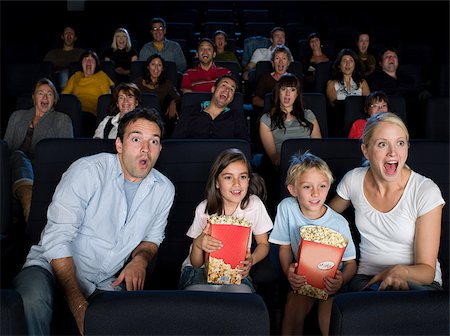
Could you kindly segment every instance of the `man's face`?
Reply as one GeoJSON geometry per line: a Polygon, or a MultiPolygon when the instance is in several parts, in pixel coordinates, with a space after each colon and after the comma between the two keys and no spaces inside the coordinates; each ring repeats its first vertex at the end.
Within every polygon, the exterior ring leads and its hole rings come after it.
{"type": "Polygon", "coordinates": [[[397,54],[393,51],[388,50],[384,53],[382,58],[381,63],[382,70],[388,73],[392,73],[396,72],[397,69],[399,64],[397,54]]]}
{"type": "Polygon", "coordinates": [[[212,103],[219,107],[224,109],[227,105],[233,101],[235,93],[236,88],[236,84],[234,80],[230,78],[224,77],[218,84],[216,88],[215,85],[212,89],[213,95],[212,99],[212,103]]]}
{"type": "Polygon", "coordinates": [[[166,30],[162,23],[160,22],[156,22],[152,24],[151,30],[151,34],[154,40],[154,41],[159,42],[163,41],[165,37],[166,31],[166,30]]]}
{"type": "Polygon", "coordinates": [[[272,46],[274,47],[280,45],[284,45],[285,43],[285,32],[281,31],[276,31],[273,33],[272,40],[272,46]]]}
{"type": "Polygon", "coordinates": [[[162,148],[161,141],[161,130],[157,124],[146,119],[141,118],[134,121],[127,125],[123,138],[123,143],[118,136],[115,143],[125,179],[132,182],[139,182],[146,177],[154,166],[158,158],[162,148]]]}
{"type": "Polygon", "coordinates": [[[76,37],[75,32],[72,28],[68,27],[67,26],[64,30],[63,35],[61,36],[63,40],[65,45],[69,46],[73,46],[76,40],[76,37]]]}
{"type": "Polygon", "coordinates": [[[197,55],[200,63],[204,65],[208,65],[212,63],[213,59],[215,56],[214,47],[209,42],[205,41],[198,46],[198,48],[197,55]]]}

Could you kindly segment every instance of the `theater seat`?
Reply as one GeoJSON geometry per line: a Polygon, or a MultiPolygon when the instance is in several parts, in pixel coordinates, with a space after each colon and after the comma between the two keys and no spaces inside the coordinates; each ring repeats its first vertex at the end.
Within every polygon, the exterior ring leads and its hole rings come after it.
{"type": "Polygon", "coordinates": [[[449,303],[448,292],[442,291],[387,291],[385,292],[360,292],[340,294],[336,296],[333,303],[330,327],[330,335],[449,335],[449,303]]]}
{"type": "Polygon", "coordinates": [[[265,304],[259,295],[247,293],[231,293],[184,291],[179,290],[169,291],[161,291],[119,292],[108,292],[93,301],[86,312],[85,321],[85,335],[269,335],[269,317],[265,304]]]}

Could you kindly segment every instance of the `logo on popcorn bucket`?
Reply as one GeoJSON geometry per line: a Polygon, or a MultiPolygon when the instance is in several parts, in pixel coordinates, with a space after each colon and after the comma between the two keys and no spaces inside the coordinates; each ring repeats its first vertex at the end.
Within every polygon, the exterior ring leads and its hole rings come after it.
{"type": "Polygon", "coordinates": [[[335,265],[336,264],[332,261],[323,261],[317,265],[317,268],[321,270],[328,270],[332,269],[335,265]]]}

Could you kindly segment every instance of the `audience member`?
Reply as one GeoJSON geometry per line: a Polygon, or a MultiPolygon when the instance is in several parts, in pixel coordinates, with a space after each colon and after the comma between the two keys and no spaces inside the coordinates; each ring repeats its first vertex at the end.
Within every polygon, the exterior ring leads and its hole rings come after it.
{"type": "Polygon", "coordinates": [[[94,138],[107,139],[116,139],[120,120],[125,114],[133,110],[137,107],[142,105],[142,101],[141,92],[135,83],[128,83],[122,82],[115,87],[113,91],[110,107],[110,115],[106,116],[99,124],[94,134],[94,138]]]}
{"type": "Polygon", "coordinates": [[[142,92],[156,93],[159,99],[160,105],[165,123],[166,131],[166,136],[170,137],[172,133],[179,116],[178,112],[181,108],[181,99],[180,94],[176,88],[175,84],[171,82],[171,80],[167,78],[167,68],[165,60],[158,54],[154,54],[147,59],[143,77],[136,80],[136,83],[142,92]]]}
{"type": "Polygon", "coordinates": [[[150,30],[153,40],[142,47],[139,53],[138,61],[146,61],[152,54],[159,54],[167,61],[176,62],[177,71],[182,73],[186,70],[187,64],[185,56],[179,43],[168,39],[165,37],[166,33],[166,23],[164,19],[155,16],[150,22],[150,30]]]}
{"type": "Polygon", "coordinates": [[[282,75],[286,74],[290,64],[292,61],[292,55],[287,47],[283,46],[277,46],[273,51],[271,57],[271,61],[274,71],[269,73],[262,74],[260,78],[257,80],[255,94],[252,99],[253,105],[260,108],[264,107],[265,95],[273,90],[273,89],[282,75]]]}
{"type": "Polygon", "coordinates": [[[213,35],[213,39],[212,39],[215,44],[216,48],[216,56],[214,57],[214,61],[232,61],[238,63],[240,67],[240,65],[238,59],[234,52],[230,50],[226,50],[226,49],[228,42],[228,36],[225,31],[221,30],[217,30],[213,35]]]}
{"type": "Polygon", "coordinates": [[[344,137],[347,135],[343,133],[344,125],[344,101],[347,96],[367,96],[370,92],[369,86],[364,78],[361,68],[361,61],[354,51],[350,49],[342,49],[338,54],[332,68],[331,78],[327,82],[326,94],[329,105],[328,110],[328,120],[330,136],[337,137],[344,137]]]}
{"type": "Polygon", "coordinates": [[[110,79],[106,73],[101,70],[99,58],[95,52],[91,50],[87,50],[81,55],[80,60],[81,70],[74,73],[69,79],[67,84],[62,91],[63,94],[73,94],[77,96],[81,102],[83,122],[83,135],[91,138],[95,130],[97,109],[99,95],[111,93],[111,88],[114,86],[114,82],[110,79]]]}
{"type": "Polygon", "coordinates": [[[390,47],[385,47],[380,51],[378,61],[380,66],[371,74],[366,78],[372,90],[382,90],[389,96],[401,96],[405,99],[406,107],[408,114],[408,124],[410,128],[411,135],[414,137],[421,137],[423,134],[423,115],[420,111],[424,104],[420,90],[416,86],[412,77],[398,69],[399,67],[399,54],[396,48],[390,47]]]}
{"type": "Polygon", "coordinates": [[[349,133],[348,138],[361,139],[368,118],[373,115],[380,112],[386,112],[390,111],[389,100],[387,96],[384,92],[380,91],[373,91],[366,97],[364,107],[364,111],[367,116],[367,118],[363,119],[358,119],[353,122],[349,133]]]}
{"type": "Polygon", "coordinates": [[[196,56],[200,63],[195,67],[187,70],[183,75],[181,86],[181,90],[183,93],[190,92],[209,92],[214,85],[216,79],[225,74],[230,74],[231,72],[229,69],[215,65],[213,59],[216,54],[216,48],[214,42],[207,38],[203,38],[199,41],[196,56]]]}
{"type": "Polygon", "coordinates": [[[52,63],[53,64],[57,79],[57,84],[59,88],[63,88],[66,84],[69,76],[69,67],[72,62],[78,62],[82,54],[85,50],[84,49],[75,47],[75,44],[77,40],[77,37],[74,26],[66,26],[63,30],[61,37],[63,44],[62,48],[58,48],[48,51],[44,58],[44,60],[52,63]]]}
{"type": "Polygon", "coordinates": [[[206,198],[196,207],[194,220],[186,234],[193,239],[189,254],[183,263],[179,287],[186,290],[236,292],[255,292],[249,273],[252,267],[267,256],[269,252],[268,233],[274,226],[263,202],[265,197],[257,191],[265,191],[264,180],[252,174],[251,164],[242,151],[235,148],[231,148],[222,152],[216,159],[212,166],[205,190],[206,198]],[[231,216],[245,220],[251,224],[251,235],[248,240],[246,256],[238,266],[242,279],[241,285],[233,284],[220,285],[220,284],[208,284],[205,269],[205,255],[218,250],[222,247],[222,243],[211,235],[208,219],[212,215],[220,215],[231,216]],[[250,252],[253,239],[257,242],[254,252],[250,252]]]}
{"type": "Polygon", "coordinates": [[[375,70],[376,62],[375,56],[369,52],[370,41],[370,37],[368,33],[364,32],[360,32],[357,36],[356,43],[358,56],[362,62],[362,71],[365,76],[369,75],[375,70]]]}
{"type": "Polygon", "coordinates": [[[271,45],[267,48],[259,48],[254,51],[249,63],[245,66],[243,74],[243,80],[251,80],[249,72],[256,67],[256,63],[263,60],[270,61],[272,57],[272,53],[274,49],[278,46],[285,46],[285,32],[284,28],[280,27],[275,27],[270,31],[271,39],[270,37],[271,45]]]}
{"type": "Polygon", "coordinates": [[[423,290],[442,289],[441,268],[437,257],[440,243],[442,209],[445,202],[437,185],[431,180],[415,172],[407,165],[409,142],[409,133],[404,123],[397,115],[388,112],[375,114],[367,120],[362,139],[361,150],[368,162],[367,166],[353,169],[344,176],[337,188],[337,194],[329,204],[336,212],[342,212],[352,204],[355,209],[355,223],[361,238],[359,263],[357,273],[350,284],[350,289],[355,291],[366,290],[423,290]]]}
{"type": "Polygon", "coordinates": [[[163,239],[168,216],[174,197],[174,186],[165,176],[153,168],[160,154],[163,129],[162,121],[157,110],[138,108],[124,116],[120,121],[118,135],[115,143],[117,154],[103,153],[82,158],[73,163],[62,177],[47,211],[48,220],[38,245],[32,246],[22,269],[14,280],[14,287],[21,294],[29,335],[49,335],[53,309],[53,294],[57,284],[62,288],[69,307],[74,317],[81,335],[83,335],[85,313],[90,303],[103,291],[143,291],[147,267],[153,260],[163,239]]]}
{"type": "Polygon", "coordinates": [[[288,197],[281,201],[278,207],[273,230],[270,235],[269,242],[279,245],[279,258],[282,269],[289,283],[290,287],[285,306],[282,324],[282,335],[303,335],[304,324],[306,316],[317,302],[317,307],[319,327],[322,335],[328,335],[331,316],[333,297],[343,286],[351,280],[356,271],[356,250],[347,220],[328,206],[325,203],[333,178],[332,173],[324,160],[306,151],[303,155],[295,155],[292,159],[287,175],[286,184],[288,190],[292,197],[288,197]],[[325,277],[323,281],[325,290],[329,295],[327,300],[321,300],[298,293],[301,288],[309,285],[307,276],[297,274],[299,262],[298,248],[301,243],[300,236],[300,228],[311,225],[327,227],[342,234],[348,241],[340,264],[334,277],[325,277]]]}
{"type": "Polygon", "coordinates": [[[273,97],[274,105],[269,112],[262,115],[260,121],[259,132],[265,153],[275,167],[280,165],[280,159],[281,147],[284,140],[292,138],[321,138],[321,133],[319,125],[313,111],[303,108],[303,98],[301,88],[301,81],[293,74],[287,73],[282,76],[276,84],[273,93],[273,97]]]}
{"type": "Polygon", "coordinates": [[[244,139],[250,141],[246,127],[246,123],[243,111],[243,109],[231,109],[228,105],[233,101],[237,85],[237,79],[231,74],[227,74],[218,78],[211,90],[212,94],[211,101],[203,101],[199,106],[195,106],[188,110],[183,110],[171,138],[198,138],[202,139],[213,138],[223,138],[227,139],[236,138],[244,139]]]}
{"type": "Polygon", "coordinates": [[[111,48],[106,51],[104,57],[107,61],[112,60],[115,64],[115,70],[117,78],[117,84],[124,82],[129,82],[130,78],[129,76],[130,72],[131,62],[134,62],[138,60],[138,56],[137,52],[134,48],[128,31],[124,28],[118,28],[115,32],[112,43],[111,44],[111,48]]]}
{"type": "Polygon", "coordinates": [[[12,191],[14,196],[20,201],[23,211],[25,222],[28,222],[29,213],[31,204],[32,192],[34,177],[33,165],[36,144],[41,140],[47,138],[64,138],[73,137],[73,129],[71,120],[69,116],[63,113],[55,111],[54,108],[59,98],[57,90],[54,84],[48,78],[42,78],[36,82],[32,92],[33,107],[28,110],[20,110],[16,111],[10,116],[4,138],[8,145],[10,157],[12,181],[13,181],[12,191]]]}
{"type": "Polygon", "coordinates": [[[309,48],[308,53],[302,58],[302,62],[304,71],[304,76],[303,80],[305,85],[308,89],[313,87],[315,72],[317,64],[329,61],[329,57],[325,54],[322,49],[323,47],[321,42],[320,37],[317,33],[311,33],[307,38],[309,48]]]}

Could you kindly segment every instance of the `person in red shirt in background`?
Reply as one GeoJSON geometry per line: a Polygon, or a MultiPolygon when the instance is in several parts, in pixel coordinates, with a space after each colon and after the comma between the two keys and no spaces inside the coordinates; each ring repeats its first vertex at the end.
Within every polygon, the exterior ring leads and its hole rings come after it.
{"type": "Polygon", "coordinates": [[[216,80],[223,75],[232,73],[229,69],[217,66],[214,64],[213,60],[216,55],[216,47],[213,41],[208,38],[203,38],[199,41],[196,56],[200,63],[195,67],[187,70],[183,75],[181,86],[181,90],[183,93],[190,92],[210,92],[216,80]]]}

